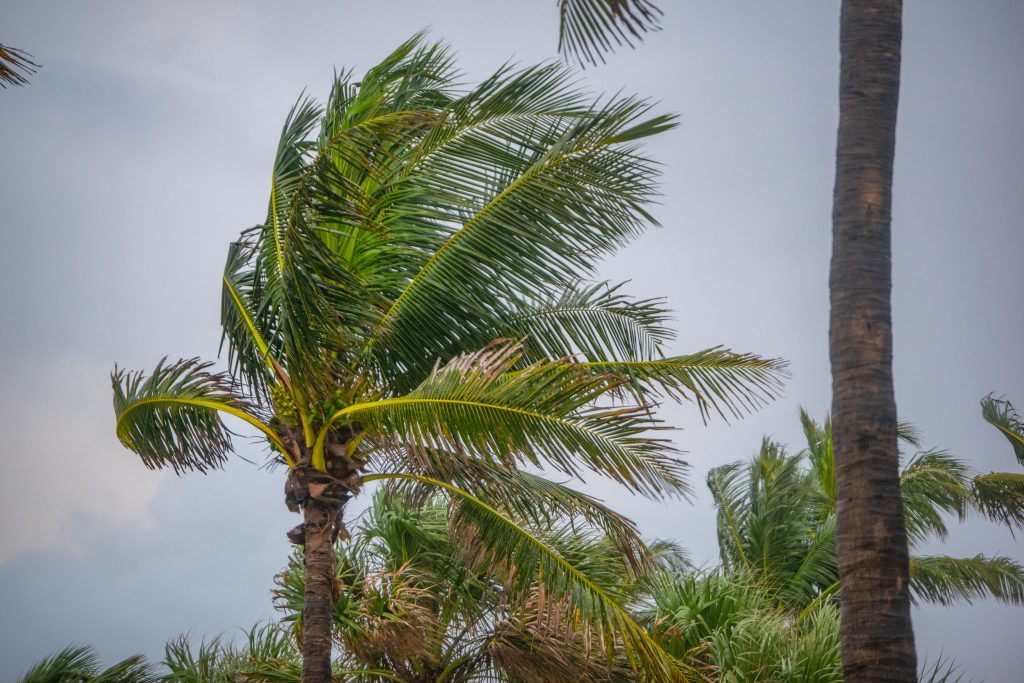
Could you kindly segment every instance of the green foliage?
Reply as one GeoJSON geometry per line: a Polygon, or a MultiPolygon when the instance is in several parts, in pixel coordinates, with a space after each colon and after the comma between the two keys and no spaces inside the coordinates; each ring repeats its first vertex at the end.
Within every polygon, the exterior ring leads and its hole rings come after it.
{"type": "Polygon", "coordinates": [[[582,66],[586,63],[596,65],[598,61],[604,62],[604,54],[624,45],[633,47],[633,41],[640,42],[645,32],[658,30],[662,11],[648,0],[559,0],[560,24],[558,52],[575,58],[582,66]]]}
{"type": "Polygon", "coordinates": [[[94,648],[82,645],[74,645],[65,648],[35,664],[19,679],[19,683],[157,683],[160,679],[151,665],[141,656],[129,657],[103,670],[94,648]]]}
{"type": "MultiPolygon", "coordinates": [[[[664,671],[668,660],[638,629],[614,595],[589,584],[577,563],[585,558],[559,555],[519,523],[563,514],[595,524],[634,569],[652,563],[630,523],[589,497],[519,469],[542,469],[578,479],[597,472],[644,496],[663,497],[686,493],[685,469],[653,413],[662,396],[695,402],[702,414],[741,415],[777,395],[785,363],[717,348],[679,357],[666,354],[668,312],[658,300],[634,301],[619,286],[593,282],[596,266],[655,222],[648,210],[657,193],[658,166],[643,152],[643,141],[676,125],[640,97],[595,97],[578,87],[570,70],[556,63],[524,68],[505,66],[476,86],[462,87],[448,48],[415,36],[358,79],[346,70],[336,74],[328,100],[322,105],[302,95],[285,120],[274,161],[266,219],[230,245],[222,281],[222,344],[227,350],[227,373],[213,374],[199,361],[161,362],[151,374],[115,370],[113,379],[119,438],[149,466],[204,470],[222,465],[232,446],[221,412],[244,420],[264,434],[274,455],[295,470],[329,472],[357,492],[361,475],[441,488],[457,503],[460,526],[492,563],[539,574],[546,600],[568,604],[561,619],[580,617],[608,643],[628,645],[631,664],[664,671]]],[[[532,582],[509,582],[507,601],[529,597],[532,582]]]]}
{"type": "MultiPolygon", "coordinates": [[[[616,546],[598,532],[558,522],[538,525],[515,519],[460,492],[444,489],[419,501],[416,490],[377,492],[371,510],[363,517],[351,540],[339,547],[336,581],[340,587],[333,610],[342,666],[374,668],[395,672],[404,680],[433,680],[444,672],[446,681],[495,680],[632,680],[629,659],[639,648],[656,646],[620,605],[634,604],[644,589],[616,546]],[[621,614],[594,620],[594,611],[618,609],[621,614]],[[567,580],[571,600],[561,597],[560,582],[567,580]],[[622,621],[610,630],[604,624],[616,617],[622,621]]],[[[296,556],[277,579],[276,602],[300,634],[304,583],[301,559],[296,556]]],[[[670,667],[667,671],[646,665],[637,669],[657,680],[673,680],[676,665],[657,649],[649,657],[670,667]]],[[[664,565],[681,561],[672,547],[658,548],[664,565]]]]}
{"type": "MultiPolygon", "coordinates": [[[[790,457],[781,445],[765,439],[758,455],[745,466],[737,462],[711,470],[707,478],[718,512],[718,536],[723,569],[749,575],[782,605],[797,611],[837,599],[839,582],[835,545],[835,467],[829,420],[820,426],[801,410],[801,417],[808,448],[790,457]]],[[[979,475],[963,461],[946,452],[932,449],[915,452],[902,469],[900,478],[905,520],[912,549],[927,541],[947,538],[949,516],[962,520],[972,511],[1016,529],[1022,518],[1020,475],[997,473],[979,475]]],[[[943,604],[989,597],[1011,604],[1024,604],[1024,567],[1010,558],[979,555],[967,558],[914,556],[911,561],[911,591],[913,600],[943,604]]],[[[912,426],[900,424],[900,441],[920,448],[921,437],[912,426]]]]}

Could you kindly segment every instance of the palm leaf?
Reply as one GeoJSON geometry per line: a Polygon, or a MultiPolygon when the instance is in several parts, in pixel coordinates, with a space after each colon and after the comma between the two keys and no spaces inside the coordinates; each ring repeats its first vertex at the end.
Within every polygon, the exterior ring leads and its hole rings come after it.
{"type": "Polygon", "coordinates": [[[228,375],[206,372],[211,364],[192,359],[167,364],[164,358],[149,375],[117,369],[112,374],[117,436],[124,445],[139,454],[145,466],[156,469],[170,466],[177,473],[191,469],[201,471],[222,466],[232,448],[230,432],[219,416],[221,412],[240,418],[258,429],[290,460],[290,455],[275,432],[253,414],[253,407],[235,393],[228,375]]]}
{"type": "Polygon", "coordinates": [[[969,558],[955,558],[947,556],[912,556],[910,563],[910,582],[911,596],[914,603],[927,602],[948,605],[961,601],[969,603],[990,597],[1004,603],[1018,605],[1024,604],[1024,567],[1009,557],[977,555],[969,558]]]}
{"type": "Polygon", "coordinates": [[[531,473],[494,464],[482,459],[443,453],[420,453],[414,462],[401,453],[388,464],[403,468],[392,470],[397,473],[409,473],[447,482],[538,528],[549,528],[557,524],[567,524],[575,530],[581,526],[596,528],[618,549],[634,572],[652,569],[654,560],[632,521],[609,508],[598,500],[581,492],[531,473]]]}
{"type": "Polygon", "coordinates": [[[593,361],[604,360],[628,361],[647,360],[662,356],[662,345],[674,338],[674,332],[665,325],[670,315],[660,299],[636,301],[621,293],[622,284],[613,286],[603,282],[590,284],[578,283],[552,296],[527,303],[502,325],[498,336],[526,339],[528,356],[532,359],[575,357],[593,361]]]}
{"type": "Polygon", "coordinates": [[[552,548],[528,532],[525,528],[475,496],[442,481],[409,474],[371,475],[366,480],[389,478],[411,479],[438,487],[451,496],[459,523],[469,525],[479,546],[480,565],[494,571],[501,567],[507,568],[503,573],[512,596],[525,594],[536,579],[542,583],[548,600],[568,599],[583,623],[604,633],[606,643],[613,643],[618,636],[625,643],[627,656],[634,667],[659,680],[697,680],[697,675],[665,652],[632,618],[629,613],[591,579],[552,548]]]}
{"type": "Polygon", "coordinates": [[[779,395],[781,388],[781,378],[785,376],[787,363],[779,359],[764,359],[751,354],[739,354],[718,346],[692,354],[640,361],[598,361],[582,362],[577,365],[601,373],[610,372],[623,376],[626,386],[643,400],[652,396],[667,395],[679,401],[690,400],[696,403],[705,422],[713,410],[726,420],[727,413],[735,418],[757,409],[779,395]]]}
{"type": "Polygon", "coordinates": [[[1018,461],[1024,466],[1024,423],[1010,402],[1004,399],[997,399],[990,395],[981,400],[983,418],[998,429],[1007,439],[1010,443],[1018,461]]]}
{"type": "Polygon", "coordinates": [[[559,0],[560,23],[558,52],[575,58],[582,67],[586,62],[596,66],[598,60],[604,62],[604,54],[624,45],[633,48],[633,41],[641,42],[644,33],[658,30],[662,13],[650,0],[559,0]]]}
{"type": "Polygon", "coordinates": [[[445,223],[446,233],[380,320],[364,351],[399,389],[403,382],[420,381],[438,355],[449,357],[465,349],[465,343],[484,344],[485,336],[516,315],[515,304],[548,291],[569,287],[592,271],[599,258],[636,236],[651,219],[645,208],[655,194],[653,164],[635,153],[631,141],[673,126],[671,117],[648,117],[650,104],[633,98],[618,98],[596,106],[582,114],[538,119],[531,127],[520,122],[521,136],[507,141],[484,135],[467,135],[425,158],[410,178],[427,192],[450,197],[445,223]]]}
{"type": "Polygon", "coordinates": [[[912,546],[925,541],[932,533],[944,540],[949,534],[942,514],[954,514],[963,519],[971,498],[970,482],[973,472],[964,462],[941,450],[928,450],[916,454],[903,469],[900,476],[900,487],[909,542],[912,546]]]}
{"type": "Polygon", "coordinates": [[[988,518],[1006,525],[1013,531],[1024,524],[1024,474],[994,472],[976,477],[972,480],[971,505],[988,518]]]}
{"type": "Polygon", "coordinates": [[[27,75],[35,74],[40,65],[33,62],[30,54],[20,49],[0,44],[0,88],[6,89],[8,85],[23,85],[28,84],[27,75]]]}
{"type": "Polygon", "coordinates": [[[378,435],[394,435],[403,443],[432,451],[468,454],[512,468],[525,463],[540,467],[549,466],[573,477],[582,478],[583,467],[617,481],[633,491],[650,496],[677,495],[685,491],[684,464],[673,457],[675,451],[665,440],[652,437],[649,433],[662,427],[643,407],[595,407],[593,402],[619,386],[616,377],[586,373],[565,361],[532,364],[527,370],[504,376],[520,357],[520,345],[506,342],[457,358],[433,374],[407,396],[352,405],[333,414],[320,432],[313,453],[313,466],[323,467],[325,437],[336,423],[346,421],[378,435]]]}

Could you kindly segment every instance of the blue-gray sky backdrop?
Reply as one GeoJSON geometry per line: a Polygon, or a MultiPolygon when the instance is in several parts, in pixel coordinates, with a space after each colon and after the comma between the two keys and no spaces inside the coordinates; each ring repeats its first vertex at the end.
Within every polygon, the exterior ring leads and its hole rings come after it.
{"type": "MultiPolygon", "coordinates": [[[[0,679],[10,680],[41,656],[73,641],[95,643],[108,661],[139,651],[158,657],[164,641],[182,632],[234,634],[273,613],[268,591],[289,550],[283,533],[297,521],[282,507],[282,477],[237,460],[225,472],[182,478],[146,470],[114,438],[108,374],[113,365],[150,369],[160,357],[216,357],[220,274],[228,241],[264,218],[272,158],[283,118],[303,87],[323,97],[336,67],[367,68],[420,28],[452,43],[471,82],[511,59],[528,64],[553,58],[557,37],[555,0],[420,0],[261,2],[111,2],[6,0],[0,30],[1,42],[29,50],[44,66],[27,87],[0,91],[0,321],[0,408],[5,446],[0,468],[0,679]]],[[[657,139],[652,152],[665,166],[662,224],[606,265],[603,273],[641,297],[665,295],[678,314],[679,353],[718,344],[791,360],[793,375],[782,400],[738,423],[703,426],[691,406],[667,406],[664,413],[693,466],[697,498],[692,504],[647,502],[595,481],[589,488],[638,521],[646,535],[678,539],[699,563],[716,560],[713,512],[702,481],[708,467],[751,456],[765,433],[799,448],[798,405],[822,416],[831,399],[827,355],[827,282],[838,66],[838,1],[716,2],[664,0],[665,27],[636,51],[623,51],[581,76],[596,91],[638,92],[681,114],[681,127],[657,139]]],[[[1024,4],[1014,1],[916,0],[907,3],[894,210],[894,297],[896,390],[901,416],[918,424],[930,444],[947,448],[984,470],[1018,468],[1005,441],[980,419],[978,400],[992,390],[1024,403],[1022,276],[1024,196],[1024,4]]],[[[1024,610],[984,604],[915,610],[919,646],[926,657],[956,656],[973,676],[1014,681],[1024,665],[1024,610]]],[[[975,520],[956,530],[943,550],[951,554],[1004,553],[1024,560],[1020,546],[1006,531],[975,520]]],[[[260,446],[242,444],[243,453],[259,460],[260,446]]]]}

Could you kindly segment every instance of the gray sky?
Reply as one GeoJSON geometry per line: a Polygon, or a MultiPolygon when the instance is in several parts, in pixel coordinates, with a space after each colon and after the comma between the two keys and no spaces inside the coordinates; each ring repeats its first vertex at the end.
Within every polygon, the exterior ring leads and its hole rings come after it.
{"type": "MultiPolygon", "coordinates": [[[[510,58],[528,64],[552,57],[557,41],[555,0],[398,2],[8,2],[0,41],[28,50],[44,65],[29,87],[0,91],[0,320],[0,411],[7,440],[0,482],[0,679],[10,680],[39,657],[73,641],[95,643],[109,661],[139,651],[158,656],[165,640],[185,631],[212,637],[272,615],[269,587],[289,551],[283,533],[297,522],[282,506],[282,479],[239,460],[222,473],[182,478],[148,471],[114,438],[108,374],[114,365],[150,369],[160,357],[216,356],[220,277],[227,242],[264,217],[272,157],[284,115],[303,87],[322,97],[335,67],[366,68],[422,27],[453,44],[469,80],[476,81],[510,58]]],[[[678,538],[699,562],[715,559],[714,519],[702,480],[709,467],[751,456],[765,432],[799,448],[798,405],[820,415],[828,408],[827,283],[838,61],[838,2],[665,2],[665,29],[634,52],[622,52],[583,76],[595,91],[625,90],[648,96],[681,115],[681,127],[658,140],[653,152],[665,165],[662,225],[606,265],[604,274],[640,296],[666,296],[678,315],[678,353],[718,344],[791,360],[793,375],[783,399],[739,423],[702,425],[692,409],[672,406],[663,411],[694,468],[694,504],[645,502],[597,482],[590,489],[639,521],[646,535],[678,538]]],[[[1020,355],[1024,192],[1023,4],[1014,1],[920,0],[907,2],[894,216],[896,390],[900,414],[919,425],[930,445],[946,447],[982,471],[1018,469],[1006,442],[980,418],[978,399],[992,390],[1024,404],[1024,364],[1020,355]]],[[[984,604],[915,612],[919,647],[927,657],[955,656],[973,676],[999,682],[1019,677],[1024,610],[984,604]]],[[[956,530],[940,552],[962,555],[1004,553],[1024,561],[1022,549],[1006,531],[974,520],[956,530]]],[[[260,446],[241,443],[242,453],[259,458],[260,446]]]]}

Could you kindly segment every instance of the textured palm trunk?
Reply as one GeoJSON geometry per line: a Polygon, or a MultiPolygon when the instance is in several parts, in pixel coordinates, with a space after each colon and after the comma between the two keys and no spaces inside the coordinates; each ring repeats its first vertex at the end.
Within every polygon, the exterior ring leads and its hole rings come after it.
{"type": "Polygon", "coordinates": [[[838,488],[837,545],[841,583],[841,640],[845,681],[916,681],[916,661],[908,588],[908,551],[899,486],[896,412],[892,371],[891,266],[891,195],[901,51],[901,0],[843,0],[841,13],[840,108],[833,215],[833,247],[830,280],[831,305],[830,350],[833,379],[832,417],[838,488]]]}
{"type": "Polygon", "coordinates": [[[302,652],[303,656],[302,683],[330,683],[331,678],[333,586],[335,573],[335,556],[334,549],[335,521],[340,515],[340,510],[335,510],[311,500],[304,507],[304,559],[305,575],[302,652]]]}

